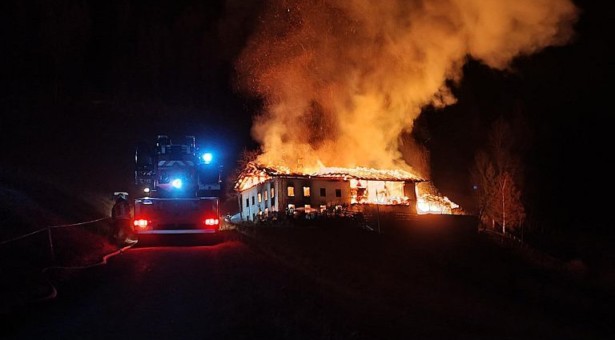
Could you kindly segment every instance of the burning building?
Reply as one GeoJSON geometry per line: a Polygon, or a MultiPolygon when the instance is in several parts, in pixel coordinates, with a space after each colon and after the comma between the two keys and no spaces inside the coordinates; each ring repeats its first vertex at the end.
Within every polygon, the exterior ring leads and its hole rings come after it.
{"type": "Polygon", "coordinates": [[[251,133],[261,152],[255,162],[268,166],[250,166],[237,182],[236,190],[240,193],[243,220],[254,220],[255,216],[289,208],[318,209],[322,206],[342,204],[369,204],[406,205],[420,213],[450,213],[458,207],[412,171],[419,168],[421,176],[429,177],[428,159],[423,160],[421,148],[408,143],[416,120],[426,107],[442,108],[457,102],[450,85],[461,83],[466,62],[473,59],[493,69],[508,70],[516,57],[532,55],[549,46],[563,45],[572,38],[578,11],[572,0],[509,0],[493,1],[471,0],[311,1],[297,0],[267,1],[250,37],[235,64],[235,84],[238,90],[258,99],[263,104],[260,112],[255,116],[251,133]],[[427,183],[426,190],[416,188],[427,183]],[[401,170],[376,170],[372,168],[401,170]]]}
{"type": "Polygon", "coordinates": [[[292,213],[298,210],[309,212],[321,212],[332,208],[366,204],[372,204],[404,206],[411,212],[417,212],[417,183],[425,182],[426,180],[404,170],[380,170],[364,168],[323,168],[311,173],[303,173],[293,172],[287,169],[267,167],[250,163],[243,171],[239,177],[235,187],[238,193],[242,221],[254,221],[260,218],[279,213],[292,213]]]}

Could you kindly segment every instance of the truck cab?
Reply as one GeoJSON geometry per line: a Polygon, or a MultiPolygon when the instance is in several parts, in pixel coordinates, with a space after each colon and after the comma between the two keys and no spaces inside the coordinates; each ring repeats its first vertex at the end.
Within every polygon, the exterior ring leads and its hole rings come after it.
{"type": "Polygon", "coordinates": [[[144,195],[135,199],[134,204],[134,229],[136,234],[216,233],[219,229],[220,223],[219,213],[220,169],[212,160],[210,153],[206,158],[200,153],[194,136],[184,136],[179,143],[174,143],[167,135],[158,135],[154,146],[143,143],[138,146],[135,155],[135,185],[144,195]]]}

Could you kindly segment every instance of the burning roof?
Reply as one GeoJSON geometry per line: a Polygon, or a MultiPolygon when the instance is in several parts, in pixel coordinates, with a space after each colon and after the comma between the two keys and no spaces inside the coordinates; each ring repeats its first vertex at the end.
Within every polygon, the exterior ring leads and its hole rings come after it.
{"type": "Polygon", "coordinates": [[[325,167],[310,175],[316,177],[349,178],[368,180],[389,181],[405,181],[422,182],[427,180],[416,175],[404,170],[387,170],[359,167],[353,168],[331,167],[325,167]]]}
{"type": "Polygon", "coordinates": [[[280,177],[278,176],[291,177],[322,178],[339,179],[347,180],[351,179],[385,181],[402,181],[425,182],[427,180],[407,171],[401,170],[388,170],[359,167],[352,168],[334,167],[323,167],[316,171],[303,173],[304,172],[291,171],[288,167],[280,166],[272,167],[250,162],[241,173],[235,185],[235,189],[241,191],[263,182],[273,177],[280,177]]]}

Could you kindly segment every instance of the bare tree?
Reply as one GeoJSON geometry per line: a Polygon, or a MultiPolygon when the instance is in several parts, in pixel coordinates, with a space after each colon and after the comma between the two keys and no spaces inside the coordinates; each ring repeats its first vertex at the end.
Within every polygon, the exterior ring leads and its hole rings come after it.
{"type": "Polygon", "coordinates": [[[522,202],[522,176],[523,166],[519,157],[515,152],[516,138],[510,125],[501,117],[492,125],[485,148],[477,152],[471,174],[475,184],[478,195],[479,211],[479,216],[483,225],[496,229],[496,224],[501,227],[502,233],[506,233],[507,229],[515,229],[522,226],[525,220],[525,209],[522,202]]]}
{"type": "MultiPolygon", "coordinates": [[[[231,201],[234,202],[238,200],[239,194],[235,189],[235,185],[240,177],[244,172],[249,164],[252,162],[254,162],[260,153],[260,150],[252,150],[244,149],[241,153],[237,161],[237,165],[226,179],[226,183],[225,187],[226,189],[225,196],[227,197],[227,201],[231,201]]],[[[238,203],[241,205],[241,202],[238,203]]]]}

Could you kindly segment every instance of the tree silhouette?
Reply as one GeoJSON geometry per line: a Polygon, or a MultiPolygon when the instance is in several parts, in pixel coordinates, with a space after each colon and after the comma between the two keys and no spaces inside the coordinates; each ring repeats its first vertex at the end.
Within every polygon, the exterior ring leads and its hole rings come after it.
{"type": "Polygon", "coordinates": [[[517,145],[516,137],[509,123],[502,118],[498,118],[493,124],[489,133],[486,147],[476,153],[474,165],[471,173],[478,196],[479,217],[483,225],[493,228],[501,227],[502,233],[506,233],[507,229],[516,229],[522,226],[526,218],[525,210],[522,200],[522,181],[523,165],[519,156],[515,153],[517,145]]]}
{"type": "MultiPolygon", "coordinates": [[[[244,149],[237,160],[236,166],[228,176],[226,177],[225,194],[226,199],[225,202],[229,207],[236,205],[238,198],[240,194],[236,190],[235,186],[240,177],[244,172],[250,163],[255,161],[260,152],[259,150],[254,150],[244,149]]],[[[241,202],[239,202],[239,210],[241,205],[241,202]]]]}

